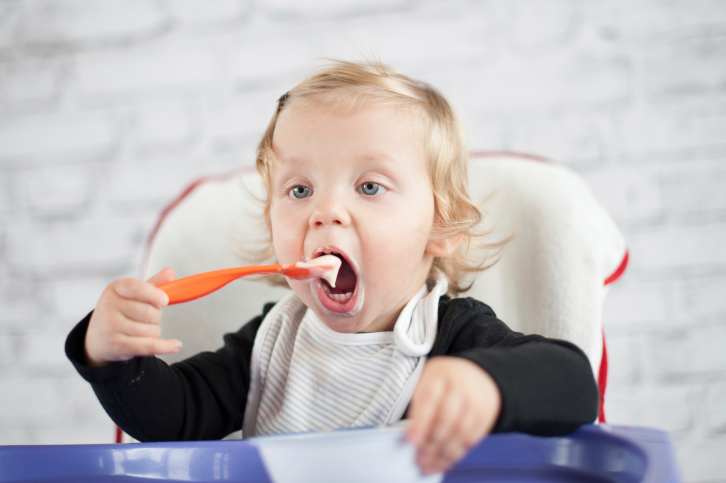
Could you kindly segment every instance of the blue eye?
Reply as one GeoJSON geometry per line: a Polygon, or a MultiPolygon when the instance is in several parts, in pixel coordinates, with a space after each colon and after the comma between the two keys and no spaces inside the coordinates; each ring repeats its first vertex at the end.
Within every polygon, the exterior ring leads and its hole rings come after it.
{"type": "Polygon", "coordinates": [[[378,183],[370,182],[365,182],[359,186],[359,191],[364,194],[371,196],[384,193],[388,190],[378,183]]]}
{"type": "Polygon", "coordinates": [[[310,188],[300,185],[294,187],[290,190],[288,194],[291,198],[298,199],[302,199],[309,196],[311,192],[310,188]]]}

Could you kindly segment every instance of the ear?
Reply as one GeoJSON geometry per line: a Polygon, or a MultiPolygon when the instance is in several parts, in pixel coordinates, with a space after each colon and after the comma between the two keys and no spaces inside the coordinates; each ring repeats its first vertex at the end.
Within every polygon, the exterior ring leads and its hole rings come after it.
{"type": "Polygon", "coordinates": [[[456,250],[460,244],[463,238],[463,233],[455,236],[437,240],[430,240],[426,248],[426,252],[436,258],[442,258],[448,256],[456,250]]]}

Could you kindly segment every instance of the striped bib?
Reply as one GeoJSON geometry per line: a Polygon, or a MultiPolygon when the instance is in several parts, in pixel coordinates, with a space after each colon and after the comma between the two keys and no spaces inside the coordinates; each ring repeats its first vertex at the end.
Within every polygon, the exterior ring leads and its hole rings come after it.
{"type": "Polygon", "coordinates": [[[243,437],[283,433],[315,431],[339,428],[376,425],[400,420],[408,406],[425,361],[436,337],[439,299],[447,290],[447,282],[441,278],[430,292],[423,286],[403,309],[391,332],[360,333],[338,333],[329,328],[292,292],[275,305],[262,322],[255,339],[251,362],[251,380],[243,426],[243,437]]]}

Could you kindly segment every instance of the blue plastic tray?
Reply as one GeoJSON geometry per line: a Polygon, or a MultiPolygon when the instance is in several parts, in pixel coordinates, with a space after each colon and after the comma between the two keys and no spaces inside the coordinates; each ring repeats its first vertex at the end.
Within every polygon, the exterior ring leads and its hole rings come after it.
{"type": "MultiPolygon", "coordinates": [[[[299,445],[301,449],[326,440],[339,441],[342,436],[359,440],[367,434],[378,434],[379,428],[300,435],[290,437],[254,438],[249,440],[128,444],[33,446],[0,446],[0,482],[74,482],[97,481],[122,482],[165,481],[208,481],[267,482],[272,481],[259,450],[260,441],[299,445]]],[[[445,482],[642,482],[647,483],[680,481],[672,444],[667,433],[645,428],[587,425],[568,435],[559,437],[537,437],[516,433],[489,436],[443,477],[445,482]]],[[[353,474],[341,474],[339,481],[353,481],[353,474]]]]}

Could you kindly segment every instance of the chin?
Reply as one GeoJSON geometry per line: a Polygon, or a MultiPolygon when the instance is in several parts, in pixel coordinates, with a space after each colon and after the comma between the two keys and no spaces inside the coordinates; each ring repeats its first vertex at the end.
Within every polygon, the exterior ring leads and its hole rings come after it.
{"type": "Polygon", "coordinates": [[[330,329],[338,333],[349,334],[357,333],[364,329],[358,321],[354,321],[349,318],[343,320],[339,317],[335,318],[331,318],[324,315],[318,314],[319,317],[324,324],[330,329]]]}

